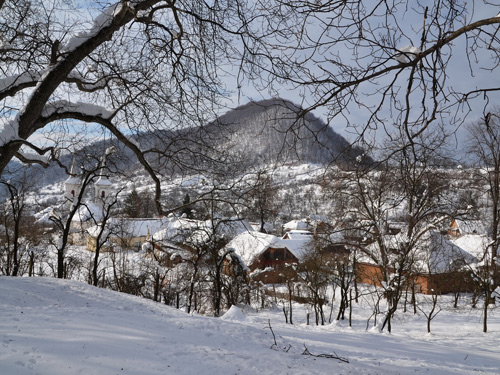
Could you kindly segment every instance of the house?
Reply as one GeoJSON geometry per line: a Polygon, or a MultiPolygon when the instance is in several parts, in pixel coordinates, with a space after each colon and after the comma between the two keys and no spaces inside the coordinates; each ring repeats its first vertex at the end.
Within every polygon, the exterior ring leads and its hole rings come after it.
{"type": "Polygon", "coordinates": [[[163,266],[170,267],[183,261],[190,259],[194,256],[210,242],[215,238],[219,239],[223,244],[236,236],[244,232],[253,232],[253,228],[246,220],[238,218],[219,218],[212,220],[203,221],[191,219],[184,217],[177,217],[172,215],[165,219],[160,230],[154,233],[147,239],[143,245],[143,249],[154,254],[159,259],[165,259],[163,266]]]}
{"type": "Polygon", "coordinates": [[[465,234],[457,238],[451,240],[455,245],[463,249],[468,253],[472,255],[477,260],[476,264],[479,266],[482,266],[491,259],[491,246],[492,241],[487,235],[483,234],[465,234]]]}
{"type": "Polygon", "coordinates": [[[313,215],[310,217],[298,220],[292,220],[286,223],[282,227],[282,235],[283,235],[290,231],[298,230],[302,230],[309,231],[315,234],[320,233],[326,233],[332,229],[326,218],[322,217],[318,215],[313,215]]]}
{"type": "Polygon", "coordinates": [[[227,244],[226,248],[232,248],[248,269],[252,279],[266,283],[280,283],[284,281],[285,277],[284,273],[294,264],[299,263],[309,249],[311,244],[310,238],[303,239],[285,239],[272,235],[254,231],[252,232],[244,232],[237,236],[227,244]]]}
{"type": "Polygon", "coordinates": [[[285,233],[282,238],[284,239],[297,240],[309,240],[313,238],[314,237],[314,233],[308,230],[290,230],[285,233]]]}
{"type": "Polygon", "coordinates": [[[144,241],[152,234],[159,231],[162,227],[166,225],[166,218],[149,218],[145,219],[129,218],[111,218],[106,222],[104,232],[102,229],[102,223],[92,226],[86,230],[87,234],[86,246],[88,251],[95,251],[97,247],[97,238],[102,231],[101,240],[105,244],[101,247],[105,250],[108,251],[114,248],[120,248],[126,250],[140,250],[144,241]]]}
{"type": "MultiPolygon", "coordinates": [[[[446,238],[436,231],[430,231],[423,235],[418,244],[412,248],[411,253],[407,255],[408,266],[404,276],[407,281],[407,286],[414,288],[416,292],[427,294],[436,293],[449,293],[463,291],[470,291],[474,288],[474,284],[465,265],[479,262],[477,257],[446,238]]],[[[356,271],[357,282],[379,286],[383,286],[383,275],[381,267],[370,257],[363,253],[357,258],[356,271]]],[[[398,262],[399,249],[406,240],[402,234],[384,236],[384,246],[388,251],[389,263],[393,265],[398,262]]],[[[367,249],[374,257],[380,259],[380,251],[375,241],[367,249]]],[[[389,272],[395,272],[393,267],[389,272]]]]}
{"type": "Polygon", "coordinates": [[[486,234],[486,229],[483,223],[479,220],[474,220],[454,219],[450,225],[448,229],[448,235],[452,238],[457,238],[463,235],[468,234],[486,234]]]}
{"type": "Polygon", "coordinates": [[[158,231],[154,232],[151,236],[146,239],[141,248],[146,252],[149,253],[157,258],[163,267],[172,267],[192,257],[194,253],[193,249],[185,242],[201,225],[202,221],[169,215],[164,221],[162,228],[158,231]]]}

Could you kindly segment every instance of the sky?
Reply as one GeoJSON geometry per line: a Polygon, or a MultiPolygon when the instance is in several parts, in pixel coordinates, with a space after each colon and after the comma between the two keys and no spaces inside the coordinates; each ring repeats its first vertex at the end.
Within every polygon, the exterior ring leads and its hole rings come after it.
{"type": "MultiPolygon", "coordinates": [[[[314,98],[308,95],[304,96],[300,89],[293,89],[288,85],[277,86],[270,90],[260,90],[247,81],[239,91],[234,78],[226,77],[224,81],[227,85],[226,92],[230,93],[225,106],[227,108],[233,108],[250,100],[257,100],[266,99],[271,96],[278,95],[293,102],[308,105],[314,104],[314,98]]],[[[482,69],[474,69],[472,78],[470,73],[464,74],[469,71],[468,61],[464,53],[464,40],[462,37],[457,43],[452,60],[449,67],[447,85],[468,89],[480,87],[490,87],[498,82],[497,76],[499,72],[492,72],[482,69]]],[[[421,16],[415,15],[410,9],[406,15],[401,17],[401,24],[409,40],[402,41],[400,47],[412,42],[418,41],[421,24],[421,16]]],[[[471,14],[470,20],[474,21],[496,15],[500,10],[500,1],[495,1],[485,4],[481,1],[468,2],[471,14]]],[[[348,127],[346,119],[340,116],[330,121],[330,126],[337,132],[350,140],[355,140],[356,133],[353,127],[348,127]]],[[[367,111],[355,106],[347,107],[347,118],[351,124],[361,126],[366,123],[368,115],[367,111]]],[[[81,7],[79,12],[73,12],[63,17],[74,18],[81,15],[87,18],[95,18],[96,13],[89,9],[89,4],[95,4],[91,1],[75,1],[81,7]]],[[[58,133],[55,128],[47,128],[47,132],[51,138],[61,139],[59,135],[80,136],[82,130],[67,122],[66,133],[58,133]]],[[[471,104],[472,111],[467,120],[474,121],[483,116],[485,108],[485,101],[480,98],[471,104]]],[[[482,50],[476,55],[479,61],[488,63],[491,58],[491,52],[482,50]]],[[[101,138],[103,133],[96,127],[88,127],[87,136],[101,138]]],[[[323,119],[327,119],[327,108],[323,107],[312,112],[317,116],[323,119]]],[[[461,149],[462,140],[466,138],[466,132],[462,129],[458,132],[460,141],[454,147],[461,149]]],[[[308,25],[310,35],[321,33],[321,29],[316,25],[308,25]]],[[[365,96],[363,100],[367,105],[376,103],[376,99],[365,96]]],[[[38,144],[42,144],[44,136],[37,133],[33,138],[38,144]]],[[[389,124],[392,120],[387,112],[382,112],[382,116],[389,124]]],[[[351,50],[338,51],[342,55],[347,57],[353,54],[351,50]]],[[[377,129],[374,135],[381,140],[384,133],[377,129]]],[[[500,102],[500,94],[493,96],[495,102],[500,102]]],[[[430,1],[424,0],[420,3],[425,4],[430,1]]],[[[382,85],[387,80],[381,80],[382,85]]],[[[310,67],[314,70],[314,64],[310,67]]]]}
{"type": "MultiPolygon", "coordinates": [[[[461,37],[454,42],[453,53],[447,71],[446,90],[452,86],[457,89],[464,92],[478,88],[498,87],[498,71],[489,71],[482,67],[494,67],[494,62],[491,51],[484,50],[478,50],[476,56],[471,56],[471,66],[465,53],[465,38],[461,37]]],[[[408,38],[402,40],[397,46],[401,48],[413,44],[418,45],[420,37],[422,22],[422,16],[411,12],[411,5],[409,11],[400,17],[400,25],[408,38]]],[[[469,15],[468,18],[470,23],[497,15],[500,11],[500,1],[491,1],[486,4],[482,1],[467,1],[469,15]]],[[[476,121],[484,115],[485,108],[489,111],[491,103],[500,103],[500,93],[496,94],[490,94],[492,100],[487,103],[482,96],[470,103],[471,111],[465,122],[476,121]]],[[[259,100],[276,93],[272,92],[259,91],[249,85],[242,90],[241,97],[234,95],[232,99],[233,103],[243,103],[247,100],[259,100]]],[[[300,91],[285,86],[277,90],[279,95],[296,103],[300,103],[304,100],[306,105],[314,102],[312,97],[308,96],[304,97],[300,91]]],[[[330,122],[330,126],[337,132],[350,140],[354,140],[357,134],[355,130],[347,125],[347,121],[341,117],[337,117],[330,122]]],[[[349,107],[347,116],[351,125],[362,125],[366,123],[369,114],[365,109],[354,106],[349,107]]],[[[455,149],[463,149],[463,142],[468,136],[463,126],[457,131],[458,142],[454,145],[455,149]]],[[[379,96],[369,97],[365,96],[363,100],[366,105],[374,105],[378,103],[379,96]]],[[[313,111],[315,115],[326,120],[327,116],[327,109],[323,107],[313,111]]],[[[339,51],[339,55],[348,57],[352,55],[352,50],[339,51]]],[[[390,124],[391,118],[386,109],[382,111],[382,115],[390,124]]],[[[384,135],[380,130],[375,135],[380,141],[384,135]]],[[[389,79],[380,79],[380,84],[388,83],[389,79]]],[[[424,5],[434,3],[429,1],[420,1],[424,5]]],[[[449,112],[448,119],[455,115],[455,112],[449,112]]],[[[458,116],[464,116],[465,112],[459,111],[458,116]]],[[[406,84],[405,80],[399,82],[400,86],[406,84]]],[[[318,29],[312,32],[320,33],[322,29],[318,29]]],[[[443,123],[447,120],[445,115],[443,123]]],[[[494,30],[493,26],[488,30],[494,30]]],[[[394,61],[394,65],[398,62],[394,61]]]]}

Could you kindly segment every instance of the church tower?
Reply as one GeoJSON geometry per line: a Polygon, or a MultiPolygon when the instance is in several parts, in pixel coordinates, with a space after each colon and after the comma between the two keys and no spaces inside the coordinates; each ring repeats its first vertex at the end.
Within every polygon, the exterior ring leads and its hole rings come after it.
{"type": "Polygon", "coordinates": [[[112,183],[106,176],[100,175],[96,182],[94,184],[94,190],[95,188],[94,197],[94,203],[98,205],[102,208],[108,203],[110,202],[110,197],[112,193],[113,189],[112,183]]]}
{"type": "Polygon", "coordinates": [[[81,182],[79,178],[75,176],[75,172],[74,161],[71,167],[70,174],[69,178],[65,181],[64,186],[65,191],[64,196],[65,200],[64,207],[69,208],[76,201],[80,192],[81,186],[81,182]]]}
{"type": "Polygon", "coordinates": [[[103,208],[111,202],[111,195],[113,191],[113,185],[109,179],[105,176],[102,173],[105,168],[106,164],[106,158],[108,154],[115,152],[114,147],[111,147],[106,150],[105,154],[101,160],[100,173],[97,180],[94,184],[94,203],[100,207],[103,208]]]}

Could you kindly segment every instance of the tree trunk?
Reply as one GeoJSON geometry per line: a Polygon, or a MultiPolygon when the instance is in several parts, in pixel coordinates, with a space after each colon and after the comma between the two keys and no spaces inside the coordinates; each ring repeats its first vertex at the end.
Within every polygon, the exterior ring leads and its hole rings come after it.
{"type": "Polygon", "coordinates": [[[29,257],[29,267],[28,276],[31,277],[33,276],[34,270],[34,253],[35,252],[31,251],[29,257]]]}
{"type": "Polygon", "coordinates": [[[487,323],[488,307],[490,299],[490,294],[489,285],[486,285],[485,292],[485,299],[483,313],[483,333],[487,333],[487,323]]]}
{"type": "MultiPolygon", "coordinates": [[[[94,258],[92,273],[92,278],[93,280],[92,285],[96,287],[98,286],[98,277],[97,273],[98,265],[99,262],[98,262],[100,250],[99,246],[96,246],[96,250],[94,258]]],[[[98,240],[99,242],[99,237],[98,240]]]]}

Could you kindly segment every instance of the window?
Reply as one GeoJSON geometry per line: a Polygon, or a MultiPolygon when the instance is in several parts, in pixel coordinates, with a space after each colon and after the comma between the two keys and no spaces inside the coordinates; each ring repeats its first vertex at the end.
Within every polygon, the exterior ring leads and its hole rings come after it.
{"type": "Polygon", "coordinates": [[[285,258],[285,253],[284,249],[275,249],[274,252],[274,259],[277,260],[284,260],[285,258]]]}
{"type": "Polygon", "coordinates": [[[105,198],[105,191],[102,191],[101,194],[101,198],[105,198]]]}

